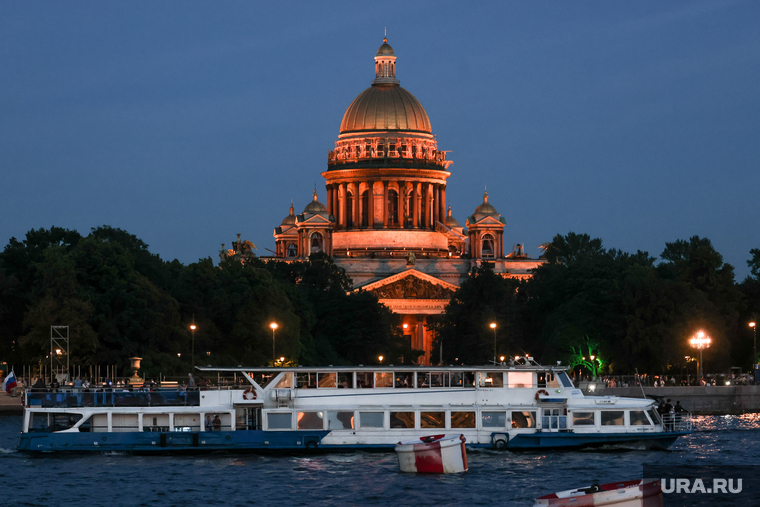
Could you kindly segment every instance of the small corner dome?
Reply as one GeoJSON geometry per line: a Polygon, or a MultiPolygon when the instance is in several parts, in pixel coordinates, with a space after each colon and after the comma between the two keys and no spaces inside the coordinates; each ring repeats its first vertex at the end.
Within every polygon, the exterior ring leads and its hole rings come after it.
{"type": "Polygon", "coordinates": [[[447,217],[445,218],[444,223],[447,227],[452,228],[460,228],[461,226],[459,222],[452,216],[452,213],[451,206],[449,206],[448,211],[447,217]]]}
{"type": "Polygon", "coordinates": [[[326,208],[323,204],[318,201],[318,197],[316,189],[313,194],[313,201],[308,204],[304,209],[304,213],[310,213],[314,214],[321,213],[325,213],[327,212],[326,208]]]}
{"type": "Polygon", "coordinates": [[[499,216],[499,214],[495,208],[488,202],[488,196],[486,191],[483,197],[483,203],[477,207],[474,214],[499,216]]]}
{"type": "Polygon", "coordinates": [[[294,225],[296,222],[296,217],[295,217],[293,204],[291,202],[290,208],[289,215],[284,218],[281,223],[281,225],[294,225]]]}

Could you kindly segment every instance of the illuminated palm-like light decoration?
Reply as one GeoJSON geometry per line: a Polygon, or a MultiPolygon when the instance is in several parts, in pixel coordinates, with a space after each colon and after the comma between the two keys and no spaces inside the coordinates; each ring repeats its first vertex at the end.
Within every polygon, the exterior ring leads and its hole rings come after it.
{"type": "Polygon", "coordinates": [[[700,354],[699,362],[698,367],[699,375],[700,380],[703,376],[702,355],[703,349],[710,347],[712,341],[710,337],[706,335],[703,331],[700,331],[690,339],[689,342],[692,347],[698,349],[700,354]]]}

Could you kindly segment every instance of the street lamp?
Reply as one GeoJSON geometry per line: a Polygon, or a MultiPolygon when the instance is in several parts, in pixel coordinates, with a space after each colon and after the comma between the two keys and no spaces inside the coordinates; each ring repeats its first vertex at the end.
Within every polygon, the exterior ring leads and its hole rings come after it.
{"type": "Polygon", "coordinates": [[[378,359],[379,363],[383,363],[381,362],[384,360],[384,356],[380,355],[379,354],[378,359]]]}
{"type": "Polygon", "coordinates": [[[490,327],[493,331],[494,339],[494,356],[493,361],[495,365],[496,361],[496,329],[497,325],[495,322],[491,322],[493,323],[490,323],[490,327]]]}
{"type": "Polygon", "coordinates": [[[706,335],[703,331],[699,331],[695,336],[690,339],[690,345],[693,347],[698,349],[700,353],[700,356],[698,364],[698,378],[701,379],[703,378],[703,374],[702,353],[703,349],[710,347],[711,342],[711,338],[706,335]]]}
{"type": "Polygon", "coordinates": [[[273,367],[276,363],[275,344],[275,334],[277,327],[278,329],[278,325],[275,321],[270,324],[270,328],[272,329],[273,335],[273,343],[272,347],[273,359],[273,367]]]}
{"type": "Polygon", "coordinates": [[[688,366],[689,368],[689,363],[691,360],[691,356],[684,356],[684,357],[686,361],[686,367],[687,381],[686,385],[689,386],[690,386],[689,372],[688,366]]]}
{"type": "Polygon", "coordinates": [[[757,353],[756,330],[756,322],[754,322],[754,321],[749,323],[749,328],[750,326],[753,330],[753,353],[754,351],[753,358],[753,373],[757,368],[757,353]]]}
{"type": "Polygon", "coordinates": [[[194,322],[190,325],[190,328],[192,336],[191,361],[192,367],[194,370],[195,365],[194,358],[194,334],[197,327],[194,322]]]}

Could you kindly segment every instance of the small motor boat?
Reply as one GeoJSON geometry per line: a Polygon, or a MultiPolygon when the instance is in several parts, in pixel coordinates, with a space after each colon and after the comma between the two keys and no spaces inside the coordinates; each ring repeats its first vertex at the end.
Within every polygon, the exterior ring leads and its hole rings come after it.
{"type": "Polygon", "coordinates": [[[468,466],[465,445],[466,438],[462,435],[456,436],[441,435],[422,437],[418,440],[406,442],[400,442],[396,445],[395,450],[398,456],[400,469],[402,472],[421,473],[458,473],[468,471],[468,466]]]}
{"type": "Polygon", "coordinates": [[[535,500],[534,507],[542,506],[561,507],[580,507],[603,506],[626,507],[663,507],[663,501],[660,481],[656,479],[645,479],[605,484],[601,485],[595,484],[588,487],[554,493],[540,497],[535,500]]]}

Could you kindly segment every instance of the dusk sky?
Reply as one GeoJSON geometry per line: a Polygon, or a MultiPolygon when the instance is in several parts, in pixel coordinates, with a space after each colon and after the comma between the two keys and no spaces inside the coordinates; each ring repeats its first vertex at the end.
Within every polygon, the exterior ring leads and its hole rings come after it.
{"type": "Polygon", "coordinates": [[[238,233],[258,246],[259,256],[274,248],[273,228],[287,215],[291,200],[301,213],[316,185],[320,201],[325,202],[324,170],[346,108],[374,79],[374,55],[382,41],[384,27],[397,56],[397,78],[425,106],[440,148],[453,160],[446,194],[460,223],[480,204],[486,184],[491,202],[506,219],[505,250],[524,242],[527,254],[537,258],[539,245],[570,231],[602,238],[604,246],[659,255],[667,243],[696,235],[709,238],[742,280],[748,273],[749,250],[760,245],[760,1],[666,2],[196,2],[35,2],[5,1],[0,4],[0,246],[34,228],[64,227],[84,233],[103,224],[124,229],[145,241],[161,258],[189,263],[211,256],[215,262],[222,242],[229,246],[238,233]]]}

